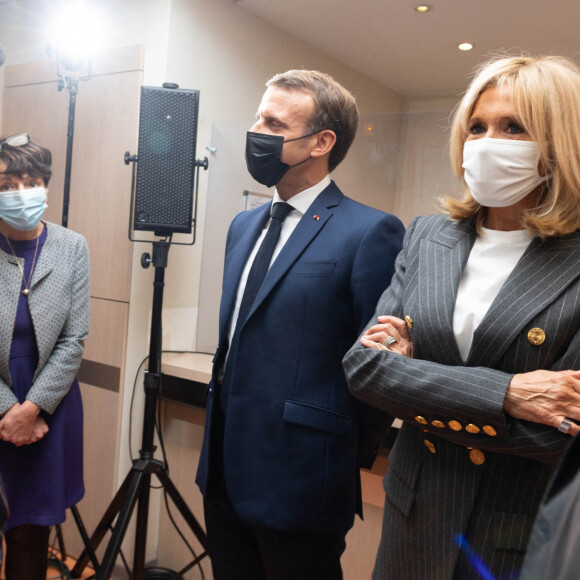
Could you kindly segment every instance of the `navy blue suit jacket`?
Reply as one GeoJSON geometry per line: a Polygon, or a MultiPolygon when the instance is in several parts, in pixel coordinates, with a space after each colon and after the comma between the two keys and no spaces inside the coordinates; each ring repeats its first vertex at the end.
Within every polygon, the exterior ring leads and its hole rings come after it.
{"type": "MultiPolygon", "coordinates": [[[[272,265],[240,332],[238,349],[233,353],[224,438],[224,470],[228,494],[236,512],[246,522],[286,531],[327,532],[345,531],[352,526],[355,511],[360,511],[360,485],[357,458],[368,454],[391,423],[390,417],[355,400],[349,392],[340,362],[373,313],[378,297],[390,281],[394,268],[394,261],[401,248],[404,228],[396,217],[358,203],[344,196],[333,182],[315,199],[272,265]]],[[[201,490],[205,491],[212,432],[211,427],[214,404],[219,405],[219,385],[217,379],[228,348],[228,330],[242,271],[251,251],[269,217],[269,204],[240,214],[233,220],[228,233],[219,326],[219,342],[208,399],[204,444],[197,477],[201,490]]]]}

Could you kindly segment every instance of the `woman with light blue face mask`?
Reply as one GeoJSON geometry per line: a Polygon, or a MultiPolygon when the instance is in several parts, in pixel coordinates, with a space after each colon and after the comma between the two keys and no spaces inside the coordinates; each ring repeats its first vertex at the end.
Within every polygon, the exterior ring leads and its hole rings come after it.
{"type": "MultiPolygon", "coordinates": [[[[554,467],[570,439],[580,431],[580,71],[569,59],[521,57],[496,58],[482,65],[455,111],[450,136],[450,160],[463,188],[463,196],[445,198],[442,214],[417,218],[410,223],[390,287],[383,294],[365,333],[343,360],[351,393],[403,420],[391,453],[384,483],[386,494],[382,536],[373,576],[374,580],[466,580],[518,578],[535,516],[554,467]]],[[[550,578],[542,574],[528,578],[550,578]]]]}
{"type": "Polygon", "coordinates": [[[51,174],[51,152],[29,138],[27,134],[18,134],[0,140],[0,475],[4,481],[10,513],[6,526],[6,580],[17,579],[44,580],[46,576],[49,526],[64,522],[66,509],[77,503],[84,494],[82,463],[82,405],[79,386],[75,376],[80,365],[84,342],[88,334],[89,300],[89,264],[86,240],[78,234],[42,219],[46,207],[47,189],[51,174]]]}

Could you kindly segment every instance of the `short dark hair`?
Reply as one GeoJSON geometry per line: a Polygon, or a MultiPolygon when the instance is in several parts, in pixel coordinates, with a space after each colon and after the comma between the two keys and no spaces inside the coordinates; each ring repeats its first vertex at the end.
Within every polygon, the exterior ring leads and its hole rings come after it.
{"type": "Polygon", "coordinates": [[[354,96],[340,84],[327,74],[318,71],[304,70],[291,70],[276,75],[265,84],[269,87],[277,87],[292,91],[300,91],[308,93],[312,96],[314,103],[314,114],[309,123],[308,132],[313,133],[325,130],[332,130],[336,136],[336,142],[330,154],[329,161],[329,171],[335,169],[345,157],[355,137],[358,125],[359,113],[354,96]]]}
{"type": "Polygon", "coordinates": [[[11,146],[4,142],[5,138],[0,140],[2,144],[2,148],[0,152],[0,160],[7,164],[4,173],[16,175],[21,177],[27,175],[31,177],[42,178],[46,186],[48,184],[52,175],[51,165],[52,163],[52,156],[50,150],[30,138],[26,145],[16,146],[11,146]]]}

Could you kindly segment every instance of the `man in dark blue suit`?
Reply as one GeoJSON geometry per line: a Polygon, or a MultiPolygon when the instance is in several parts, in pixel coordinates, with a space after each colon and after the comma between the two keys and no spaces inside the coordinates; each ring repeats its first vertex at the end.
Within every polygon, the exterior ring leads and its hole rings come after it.
{"type": "Polygon", "coordinates": [[[390,424],[391,418],[359,403],[349,393],[340,361],[371,317],[380,294],[389,283],[405,229],[397,218],[360,204],[344,196],[328,175],[344,158],[354,138],[359,116],[354,97],[327,74],[301,70],[278,75],[269,81],[253,127],[247,136],[246,158],[249,171],[258,182],[275,188],[273,203],[240,214],[232,221],[227,240],[218,345],[209,392],[204,443],[197,479],[202,490],[210,554],[215,580],[336,580],[342,578],[340,559],[355,512],[361,514],[359,466],[370,459],[390,424]],[[264,263],[262,278],[257,273],[258,263],[264,263]],[[266,245],[274,249],[264,257],[266,245]]]}

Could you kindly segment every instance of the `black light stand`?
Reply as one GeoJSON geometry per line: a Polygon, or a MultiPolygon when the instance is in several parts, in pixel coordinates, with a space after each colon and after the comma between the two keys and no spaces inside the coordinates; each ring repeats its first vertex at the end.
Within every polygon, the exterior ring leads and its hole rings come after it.
{"type": "MultiPolygon", "coordinates": [[[[199,91],[182,90],[175,84],[164,84],[162,88],[141,87],[139,155],[125,154],[125,165],[132,164],[131,206],[135,218],[128,231],[130,241],[149,243],[150,240],[132,238],[132,230],[151,231],[162,240],[153,241],[153,258],[147,252],[141,256],[141,265],[146,269],[153,263],[155,270],[148,366],[144,380],[145,400],[142,441],[138,459],[133,461],[133,465],[98,524],[89,541],[91,550],[96,550],[108,531],[113,531],[102,561],[96,572],[95,580],[108,580],[117,558],[134,509],[137,508],[137,516],[132,579],[139,580],[146,578],[145,559],[151,478],[154,474],[205,551],[174,576],[175,580],[207,556],[207,536],[172,482],[163,463],[154,459],[155,416],[162,385],[161,358],[163,289],[170,245],[192,245],[195,241],[197,218],[197,205],[200,168],[208,169],[208,159],[195,160],[195,151],[199,91]],[[190,243],[172,242],[173,233],[194,233],[190,243]],[[172,211],[178,206],[181,211],[172,211]]],[[[89,556],[87,548],[81,555],[72,571],[72,577],[78,578],[87,564],[89,556]]]]}
{"type": "Polygon", "coordinates": [[[59,54],[57,67],[58,85],[58,90],[61,91],[65,88],[68,90],[69,98],[67,132],[67,145],[63,194],[63,203],[61,225],[68,228],[68,219],[70,196],[70,191],[73,147],[74,129],[76,106],[76,97],[78,93],[78,88],[79,80],[89,80],[91,76],[91,72],[90,61],[87,65],[88,69],[88,74],[84,76],[80,76],[78,72],[84,65],[84,61],[79,61],[62,58],[59,54]]]}
{"type": "MultiPolygon", "coordinates": [[[[58,87],[59,92],[66,88],[69,93],[69,98],[67,132],[67,146],[63,194],[62,218],[61,223],[63,227],[68,227],[68,220],[73,144],[76,101],[79,80],[90,80],[90,61],[88,65],[88,75],[83,76],[67,73],[67,71],[79,71],[82,67],[82,62],[69,61],[58,55],[57,65],[58,87]]],[[[98,561],[94,551],[90,545],[88,535],[77,507],[73,505],[70,509],[83,543],[95,570],[98,568],[98,561]]],[[[56,525],[56,530],[61,556],[66,558],[66,551],[60,525],[56,525]]],[[[48,55],[52,55],[50,49],[48,55]]]]}
{"type": "MultiPolygon", "coordinates": [[[[155,416],[157,401],[160,394],[162,378],[161,365],[161,320],[165,271],[171,241],[154,241],[153,246],[153,258],[144,253],[141,264],[147,268],[150,262],[154,265],[155,271],[149,358],[149,366],[145,376],[145,404],[142,443],[139,459],[134,462],[132,467],[98,525],[90,540],[92,548],[96,549],[116,518],[111,537],[101,564],[96,574],[96,580],[108,580],[116,560],[133,511],[137,504],[137,524],[134,553],[133,580],[143,580],[145,573],[145,556],[150,490],[151,476],[155,475],[202,546],[207,550],[207,539],[205,533],[170,479],[163,464],[154,458],[155,447],[154,442],[155,416]]],[[[72,577],[78,578],[87,563],[88,555],[86,550],[80,557],[72,571],[72,577]]],[[[187,567],[192,567],[208,554],[205,551],[187,567]]]]}
{"type": "Polygon", "coordinates": [[[78,78],[68,77],[60,77],[58,87],[59,91],[63,89],[65,84],[69,92],[68,122],[67,129],[67,145],[65,169],[63,196],[62,218],[61,223],[63,227],[68,227],[68,218],[70,194],[71,169],[72,165],[72,154],[74,131],[76,96],[78,92],[78,78]]]}

